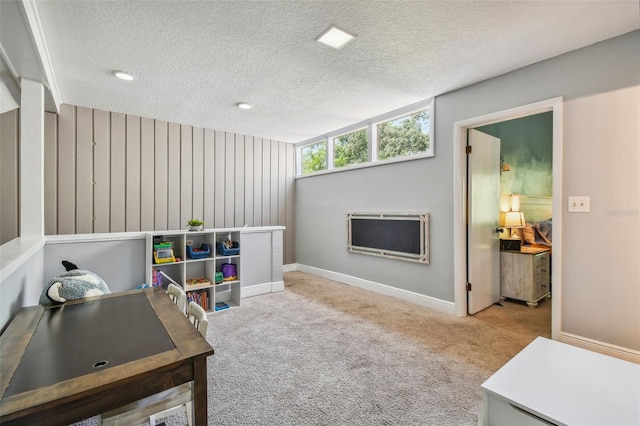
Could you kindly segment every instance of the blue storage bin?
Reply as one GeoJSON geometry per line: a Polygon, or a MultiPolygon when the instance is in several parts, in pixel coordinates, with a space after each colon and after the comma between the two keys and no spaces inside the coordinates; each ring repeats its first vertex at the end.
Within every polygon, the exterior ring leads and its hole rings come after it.
{"type": "Polygon", "coordinates": [[[208,257],[211,253],[211,250],[208,244],[204,243],[202,243],[198,251],[194,251],[193,247],[189,245],[188,247],[187,245],[187,257],[191,259],[199,259],[208,257]]]}
{"type": "Polygon", "coordinates": [[[225,256],[235,255],[239,254],[239,243],[237,242],[232,242],[232,248],[226,248],[224,244],[222,242],[218,242],[217,245],[217,250],[218,254],[225,256]]]}

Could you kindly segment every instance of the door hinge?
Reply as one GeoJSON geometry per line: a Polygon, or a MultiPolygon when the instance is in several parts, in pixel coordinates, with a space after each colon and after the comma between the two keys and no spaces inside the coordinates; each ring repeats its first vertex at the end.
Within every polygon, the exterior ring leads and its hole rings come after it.
{"type": "Polygon", "coordinates": [[[472,153],[472,146],[468,145],[466,147],[466,154],[468,155],[472,153]]]}
{"type": "Polygon", "coordinates": [[[472,291],[472,284],[468,282],[466,284],[466,291],[472,291]]]}

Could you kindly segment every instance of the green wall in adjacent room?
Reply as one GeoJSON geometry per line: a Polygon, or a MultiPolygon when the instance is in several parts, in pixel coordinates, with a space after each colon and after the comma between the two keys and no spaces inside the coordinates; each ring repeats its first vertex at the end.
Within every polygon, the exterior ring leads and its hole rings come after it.
{"type": "Polygon", "coordinates": [[[501,194],[521,194],[543,196],[552,196],[552,162],[553,140],[553,120],[552,111],[479,127],[478,130],[501,139],[501,159],[510,166],[510,171],[501,172],[501,194]]]}

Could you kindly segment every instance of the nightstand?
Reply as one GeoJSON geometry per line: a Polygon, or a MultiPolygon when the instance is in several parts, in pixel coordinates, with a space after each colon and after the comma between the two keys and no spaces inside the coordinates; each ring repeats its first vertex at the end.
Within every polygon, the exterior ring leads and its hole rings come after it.
{"type": "Polygon", "coordinates": [[[550,285],[550,262],[549,249],[545,248],[532,248],[526,249],[524,248],[520,251],[500,251],[500,295],[502,299],[507,298],[525,301],[529,307],[536,307],[540,300],[550,295],[549,289],[550,285]]]}

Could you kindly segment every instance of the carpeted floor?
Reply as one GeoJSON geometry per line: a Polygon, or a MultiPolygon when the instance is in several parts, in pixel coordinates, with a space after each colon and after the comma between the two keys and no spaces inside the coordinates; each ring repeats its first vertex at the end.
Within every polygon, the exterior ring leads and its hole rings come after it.
{"type": "MultiPolygon", "coordinates": [[[[208,361],[209,425],[476,425],[481,399],[480,384],[537,336],[550,334],[550,301],[544,300],[536,310],[519,303],[503,302],[503,306],[493,306],[473,316],[458,318],[405,302],[299,272],[285,273],[285,291],[242,300],[241,308],[210,315],[208,338],[216,352],[208,361]]],[[[167,426],[184,425],[186,419],[183,415],[166,419],[167,426]]],[[[82,422],[88,425],[99,423],[98,417],[82,422]]]]}

